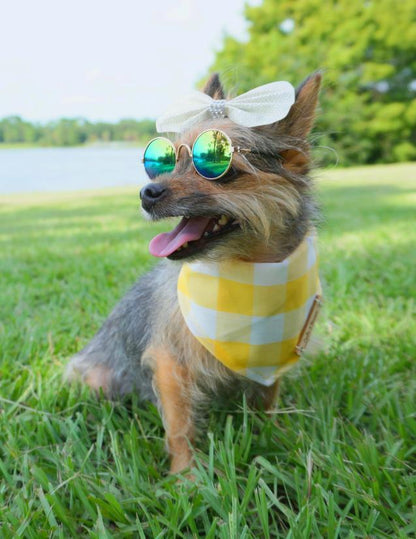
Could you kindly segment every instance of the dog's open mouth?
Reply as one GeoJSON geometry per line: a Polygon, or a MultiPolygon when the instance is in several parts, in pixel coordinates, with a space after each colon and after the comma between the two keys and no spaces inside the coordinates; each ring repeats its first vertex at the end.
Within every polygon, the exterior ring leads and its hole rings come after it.
{"type": "Polygon", "coordinates": [[[216,217],[183,217],[177,226],[170,232],[160,234],[153,238],[149,245],[149,250],[152,255],[158,257],[168,257],[169,259],[178,260],[193,255],[206,247],[209,243],[226,234],[239,226],[238,222],[224,215],[216,217]]]}

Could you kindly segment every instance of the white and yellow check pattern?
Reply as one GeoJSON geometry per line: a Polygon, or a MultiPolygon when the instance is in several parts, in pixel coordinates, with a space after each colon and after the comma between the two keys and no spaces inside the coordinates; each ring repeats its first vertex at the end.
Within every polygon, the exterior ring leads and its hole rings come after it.
{"type": "Polygon", "coordinates": [[[320,293],[316,240],[314,236],[310,234],[292,255],[280,263],[251,263],[240,261],[230,261],[217,263],[199,262],[183,264],[178,281],[178,294],[179,304],[186,323],[191,332],[208,351],[230,369],[266,386],[271,385],[279,376],[299,359],[296,346],[316,296],[320,293]]]}

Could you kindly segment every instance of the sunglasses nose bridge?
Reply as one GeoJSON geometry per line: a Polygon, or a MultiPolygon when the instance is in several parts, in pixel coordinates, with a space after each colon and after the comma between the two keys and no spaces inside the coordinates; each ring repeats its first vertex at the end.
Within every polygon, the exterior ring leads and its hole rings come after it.
{"type": "Polygon", "coordinates": [[[192,152],[190,146],[186,144],[182,143],[183,144],[180,144],[176,151],[176,160],[180,159],[179,158],[180,152],[182,148],[185,148],[187,151],[189,157],[192,158],[192,152]]]}

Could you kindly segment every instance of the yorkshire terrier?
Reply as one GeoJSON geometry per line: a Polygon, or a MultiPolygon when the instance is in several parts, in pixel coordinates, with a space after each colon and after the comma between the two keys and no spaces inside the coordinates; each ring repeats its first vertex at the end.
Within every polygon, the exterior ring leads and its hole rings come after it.
{"type": "Polygon", "coordinates": [[[184,121],[183,111],[192,113],[192,105],[176,111],[174,121],[183,122],[178,128],[164,118],[160,123],[163,131],[179,131],[176,142],[160,137],[150,142],[145,152],[144,165],[152,181],[141,190],[142,208],[154,220],[180,216],[181,221],[173,231],[156,236],[150,244],[150,253],[164,259],[133,285],[89,343],[70,361],[67,371],[70,378],[80,378],[93,389],[111,398],[134,392],[158,405],[163,419],[173,474],[192,466],[192,446],[196,433],[195,425],[203,402],[220,395],[234,397],[242,392],[253,406],[269,410],[275,402],[280,377],[297,359],[305,345],[315,318],[320,295],[316,256],[312,241],[317,213],[310,176],[310,149],[307,138],[313,125],[321,78],[320,74],[313,74],[299,86],[280,111],[274,112],[273,93],[267,85],[248,93],[242,111],[232,114],[240,99],[227,101],[218,74],[213,74],[203,89],[207,109],[184,121]],[[264,112],[255,91],[263,89],[263,101],[271,115],[254,117],[264,112]]]}

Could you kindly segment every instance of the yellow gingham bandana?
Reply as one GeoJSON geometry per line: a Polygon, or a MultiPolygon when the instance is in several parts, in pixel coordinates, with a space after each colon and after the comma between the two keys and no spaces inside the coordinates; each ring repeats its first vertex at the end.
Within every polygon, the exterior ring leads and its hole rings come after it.
{"type": "Polygon", "coordinates": [[[238,261],[184,263],[178,278],[178,297],[180,308],[189,329],[198,341],[217,359],[230,369],[268,387],[285,371],[297,361],[315,321],[320,298],[320,287],[315,235],[309,235],[288,258],[279,263],[253,263],[238,261]]]}

